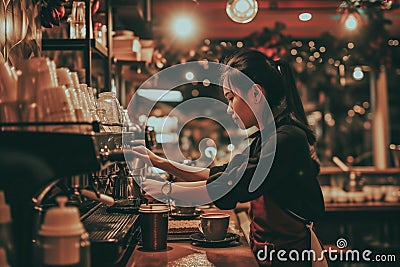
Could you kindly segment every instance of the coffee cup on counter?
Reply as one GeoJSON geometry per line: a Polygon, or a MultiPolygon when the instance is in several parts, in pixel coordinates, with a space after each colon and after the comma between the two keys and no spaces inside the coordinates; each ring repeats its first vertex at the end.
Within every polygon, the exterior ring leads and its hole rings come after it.
{"type": "Polygon", "coordinates": [[[181,214],[194,214],[196,210],[195,207],[189,207],[179,206],[175,206],[175,209],[176,213],[181,214]]]}
{"type": "Polygon", "coordinates": [[[175,212],[175,213],[180,214],[186,214],[188,215],[193,214],[196,212],[196,208],[194,204],[189,202],[183,201],[181,201],[175,200],[173,204],[175,212]]]}
{"type": "Polygon", "coordinates": [[[385,202],[395,203],[399,201],[400,186],[396,186],[390,185],[392,186],[386,186],[384,190],[385,190],[385,199],[384,197],[385,202]]]}
{"type": "Polygon", "coordinates": [[[141,224],[142,244],[143,250],[152,251],[159,251],[167,249],[168,224],[168,215],[169,209],[167,205],[161,204],[142,204],[139,209],[141,224]]]}
{"type": "Polygon", "coordinates": [[[206,239],[210,241],[216,241],[225,239],[227,232],[229,224],[230,216],[229,214],[219,213],[208,213],[200,216],[201,221],[199,225],[199,229],[206,239]]]}
{"type": "Polygon", "coordinates": [[[373,201],[377,202],[381,201],[383,196],[384,196],[384,188],[380,185],[376,185],[378,186],[371,186],[372,188],[372,197],[373,201]]]}

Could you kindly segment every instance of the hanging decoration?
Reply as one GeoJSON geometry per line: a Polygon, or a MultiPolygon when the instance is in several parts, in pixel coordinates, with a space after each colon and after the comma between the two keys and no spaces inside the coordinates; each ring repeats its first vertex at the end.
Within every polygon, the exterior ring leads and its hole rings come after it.
{"type": "Polygon", "coordinates": [[[41,43],[40,16],[41,3],[40,0],[28,0],[24,1],[18,0],[6,0],[1,2],[0,6],[0,52],[8,63],[13,66],[18,68],[24,59],[26,59],[32,56],[39,56],[41,43]]]}
{"type": "Polygon", "coordinates": [[[67,1],[69,0],[42,0],[41,3],[41,23],[43,27],[47,28],[51,28],[55,26],[59,26],[61,22],[65,19],[65,13],[66,13],[64,5],[69,2],[67,1]]]}
{"type": "Polygon", "coordinates": [[[360,9],[375,8],[379,8],[383,10],[387,10],[391,9],[394,4],[395,0],[345,0],[340,4],[339,9],[338,11],[348,9],[360,9]]]}
{"type": "Polygon", "coordinates": [[[226,7],[226,12],[230,19],[238,23],[248,23],[252,21],[255,17],[257,15],[258,9],[258,4],[256,0],[228,0],[226,7]]]}
{"type": "Polygon", "coordinates": [[[344,34],[339,38],[329,33],[325,33],[314,40],[303,41],[297,41],[283,33],[286,27],[284,23],[277,22],[273,28],[266,28],[253,33],[239,41],[219,41],[207,39],[196,47],[191,47],[186,50],[174,50],[169,39],[157,40],[158,45],[155,50],[154,58],[155,68],[160,69],[179,63],[195,60],[206,60],[218,62],[233,51],[241,47],[250,47],[258,49],[272,59],[284,59],[292,63],[299,74],[305,79],[316,76],[309,73],[322,70],[328,73],[333,73],[332,69],[336,69],[341,65],[355,66],[360,65],[367,65],[374,69],[378,69],[382,65],[391,66],[396,58],[400,57],[398,49],[396,51],[395,41],[391,40],[385,26],[392,22],[384,17],[384,11],[398,7],[394,1],[380,0],[371,0],[367,1],[359,0],[346,0],[341,3],[338,9],[338,13],[345,14],[357,13],[356,20],[360,19],[364,22],[359,24],[357,30],[348,35],[344,34]]]}

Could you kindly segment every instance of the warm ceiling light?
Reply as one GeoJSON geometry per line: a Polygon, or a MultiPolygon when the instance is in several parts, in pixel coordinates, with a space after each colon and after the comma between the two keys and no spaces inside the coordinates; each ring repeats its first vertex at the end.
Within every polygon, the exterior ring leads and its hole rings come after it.
{"type": "Polygon", "coordinates": [[[258,9],[258,4],[256,0],[228,0],[226,8],[226,12],[229,17],[235,22],[240,23],[247,23],[253,20],[257,13],[258,9]]]}
{"type": "Polygon", "coordinates": [[[349,14],[345,21],[345,27],[349,30],[353,30],[357,28],[358,26],[358,22],[356,18],[353,14],[349,14]]]}
{"type": "Polygon", "coordinates": [[[345,9],[341,12],[343,13],[341,19],[340,18],[340,23],[344,25],[344,26],[347,30],[352,31],[358,28],[359,26],[364,24],[362,19],[357,9],[352,8],[354,9],[345,9]]]}
{"type": "Polygon", "coordinates": [[[299,14],[298,18],[300,19],[298,20],[304,21],[308,21],[312,19],[312,14],[310,13],[306,13],[308,12],[299,14]]]}
{"type": "Polygon", "coordinates": [[[177,17],[173,22],[173,29],[177,36],[182,37],[187,37],[193,34],[195,28],[193,22],[193,21],[191,18],[183,16],[179,16],[181,17],[177,17]]]}
{"type": "Polygon", "coordinates": [[[138,89],[137,92],[138,95],[152,101],[163,102],[179,102],[183,100],[183,96],[181,92],[179,91],[168,90],[160,89],[151,89],[145,88],[147,89],[138,89]]]}

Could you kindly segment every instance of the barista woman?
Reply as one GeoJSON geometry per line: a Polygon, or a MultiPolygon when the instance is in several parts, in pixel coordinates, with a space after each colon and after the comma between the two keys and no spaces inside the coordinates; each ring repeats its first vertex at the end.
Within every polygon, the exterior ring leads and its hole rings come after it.
{"type": "Polygon", "coordinates": [[[212,202],[220,209],[233,209],[238,202],[251,202],[249,214],[251,219],[250,233],[251,247],[260,265],[265,266],[274,266],[311,266],[311,262],[305,258],[298,257],[294,262],[289,259],[288,253],[295,249],[301,257],[301,251],[310,249],[312,226],[307,223],[316,219],[324,212],[324,203],[317,177],[319,170],[319,163],[312,148],[315,142],[315,137],[307,122],[304,110],[289,67],[286,63],[270,61],[264,54],[255,50],[241,50],[233,55],[226,61],[226,65],[248,76],[255,83],[249,87],[238,82],[236,71],[228,71],[224,76],[224,94],[229,104],[227,111],[241,130],[256,126],[259,130],[251,136],[252,140],[250,145],[243,153],[233,157],[229,164],[203,169],[178,164],[157,156],[143,147],[137,147],[134,151],[138,156],[151,161],[153,165],[187,181],[206,181],[206,186],[201,186],[186,188],[147,179],[143,184],[143,188],[150,196],[159,196],[167,191],[171,198],[181,199],[182,194],[190,194],[194,199],[212,202]],[[261,184],[254,190],[248,190],[258,165],[267,165],[271,162],[269,171],[264,172],[261,184]],[[267,259],[260,251],[266,249],[285,250],[287,261],[268,255],[267,259]],[[228,193],[218,197],[219,189],[228,186],[232,187],[228,193]],[[267,104],[272,112],[272,116],[267,116],[267,104]],[[275,154],[269,153],[275,148],[275,154]],[[275,125],[271,131],[271,123],[275,125]]]}

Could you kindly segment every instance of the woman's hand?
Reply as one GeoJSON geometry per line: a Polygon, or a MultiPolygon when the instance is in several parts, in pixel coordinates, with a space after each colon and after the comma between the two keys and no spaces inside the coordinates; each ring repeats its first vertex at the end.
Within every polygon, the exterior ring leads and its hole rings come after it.
{"type": "Polygon", "coordinates": [[[144,146],[137,146],[132,148],[133,154],[142,160],[146,163],[155,167],[157,167],[156,165],[160,160],[161,158],[148,149],[144,146]]]}
{"type": "Polygon", "coordinates": [[[319,165],[320,165],[320,161],[317,154],[314,146],[310,146],[310,155],[313,160],[319,165]]]}
{"type": "Polygon", "coordinates": [[[145,179],[142,184],[142,188],[145,192],[145,197],[150,200],[151,198],[159,200],[161,200],[166,197],[165,196],[162,192],[162,187],[165,183],[166,182],[161,182],[151,179],[145,179]]]}

